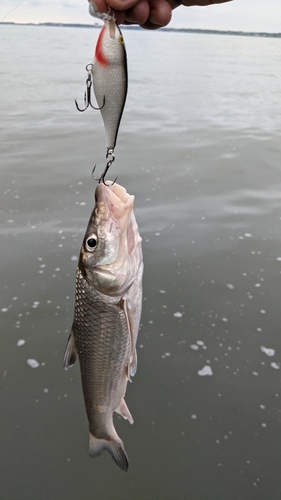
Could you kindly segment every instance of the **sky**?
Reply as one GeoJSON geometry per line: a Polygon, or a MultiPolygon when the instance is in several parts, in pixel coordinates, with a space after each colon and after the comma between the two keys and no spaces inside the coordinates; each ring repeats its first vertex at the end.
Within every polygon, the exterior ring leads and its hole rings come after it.
{"type": "MultiPolygon", "coordinates": [[[[260,32],[281,33],[281,0],[233,0],[225,4],[213,5],[206,7],[180,7],[174,10],[173,14],[173,18],[169,26],[175,28],[193,28],[260,32]]],[[[11,12],[3,21],[20,23],[31,22],[35,23],[46,22],[78,23],[85,24],[95,23],[95,21],[88,13],[88,0],[25,0],[21,6],[22,0],[0,0],[0,20],[5,16],[11,12]],[[11,11],[16,8],[14,12],[11,11]]]]}

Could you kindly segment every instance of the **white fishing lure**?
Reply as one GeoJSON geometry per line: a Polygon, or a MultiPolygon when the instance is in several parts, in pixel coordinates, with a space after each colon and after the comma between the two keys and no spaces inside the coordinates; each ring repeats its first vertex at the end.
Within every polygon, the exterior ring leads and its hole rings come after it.
{"type": "Polygon", "coordinates": [[[116,23],[114,17],[108,14],[100,14],[97,9],[94,3],[90,1],[89,6],[90,14],[103,20],[104,24],[97,41],[95,52],[95,57],[91,69],[93,87],[97,102],[101,112],[104,123],[106,138],[106,147],[108,153],[113,153],[116,143],[120,123],[126,99],[127,91],[127,63],[126,52],[122,33],[116,23]]]}

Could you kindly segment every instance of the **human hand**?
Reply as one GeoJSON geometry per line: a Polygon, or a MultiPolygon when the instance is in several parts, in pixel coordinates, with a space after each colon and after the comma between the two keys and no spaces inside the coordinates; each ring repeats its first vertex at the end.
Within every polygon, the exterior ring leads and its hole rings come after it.
{"type": "Polygon", "coordinates": [[[142,27],[148,29],[156,29],[165,26],[170,22],[172,15],[172,7],[170,2],[174,2],[176,7],[181,4],[175,0],[105,0],[94,0],[96,6],[99,12],[108,12],[109,6],[114,12],[117,24],[125,24],[129,25],[134,24],[138,24],[142,27]]]}
{"type": "Polygon", "coordinates": [[[182,0],[182,5],[187,6],[205,6],[215,4],[225,3],[232,0],[197,0],[192,1],[186,0],[182,0]]]}
{"type": "Polygon", "coordinates": [[[107,12],[109,7],[114,11],[117,24],[139,24],[142,28],[151,29],[155,29],[166,26],[170,22],[172,15],[172,10],[180,5],[189,6],[199,5],[204,6],[214,4],[224,3],[232,0],[160,0],[95,0],[95,4],[100,12],[107,12]]]}

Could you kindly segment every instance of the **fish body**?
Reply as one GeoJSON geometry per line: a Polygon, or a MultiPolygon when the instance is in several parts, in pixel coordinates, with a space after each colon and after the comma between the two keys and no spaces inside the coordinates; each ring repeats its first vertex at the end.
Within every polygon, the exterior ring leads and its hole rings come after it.
{"type": "Polygon", "coordinates": [[[136,344],[141,313],[143,261],[142,257],[141,240],[133,211],[134,197],[129,195],[124,188],[116,184],[108,185],[101,183],[96,188],[95,197],[96,203],[90,218],[81,249],[76,276],[76,286],[74,320],[66,349],[64,360],[65,370],[72,365],[79,356],[84,398],[90,431],[89,454],[94,457],[102,453],[104,449],[108,450],[119,467],[125,471],[128,467],[128,460],[123,443],[117,434],[113,422],[113,412],[117,412],[133,424],[133,419],[124,400],[128,380],[136,373],[137,365],[136,344]]]}
{"type": "MultiPolygon", "coordinates": [[[[116,143],[119,127],[125,104],[127,92],[127,64],[126,51],[123,36],[113,17],[103,14],[102,17],[105,23],[98,38],[95,51],[95,56],[91,71],[92,73],[92,79],[95,96],[101,112],[104,123],[106,138],[106,144],[107,150],[114,150],[116,143]]],[[[97,16],[96,10],[92,15],[97,16]]],[[[90,2],[90,13],[92,4],[94,3],[90,2]]]]}

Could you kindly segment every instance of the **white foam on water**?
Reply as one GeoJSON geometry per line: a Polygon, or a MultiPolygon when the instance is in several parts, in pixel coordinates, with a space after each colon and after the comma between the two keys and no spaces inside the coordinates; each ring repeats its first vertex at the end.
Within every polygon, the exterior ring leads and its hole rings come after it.
{"type": "Polygon", "coordinates": [[[199,376],[212,376],[213,374],[212,368],[210,366],[206,365],[202,368],[202,369],[197,372],[199,376]]]}
{"type": "Polygon", "coordinates": [[[165,358],[170,356],[172,354],[168,352],[167,352],[161,356],[164,360],[165,358]]]}
{"type": "Polygon", "coordinates": [[[234,285],[229,283],[229,284],[226,285],[227,288],[231,290],[233,290],[235,288],[234,285]]]}
{"type": "Polygon", "coordinates": [[[270,357],[274,356],[275,354],[275,350],[271,348],[266,348],[265,346],[261,346],[260,349],[263,353],[270,357]]]}
{"type": "Polygon", "coordinates": [[[199,346],[195,344],[191,344],[193,345],[190,345],[190,348],[193,350],[199,350],[199,346]]]}
{"type": "Polygon", "coordinates": [[[271,367],[277,370],[281,369],[280,368],[280,367],[277,363],[273,362],[270,364],[271,367]]]}
{"type": "Polygon", "coordinates": [[[24,345],[26,341],[22,339],[20,339],[19,341],[18,339],[17,346],[23,346],[24,345]]]}
{"type": "Polygon", "coordinates": [[[177,318],[180,318],[184,315],[180,312],[177,312],[172,315],[177,318]]]}
{"type": "Polygon", "coordinates": [[[27,363],[31,368],[37,368],[41,365],[34,359],[29,359],[28,358],[27,363]]]}

